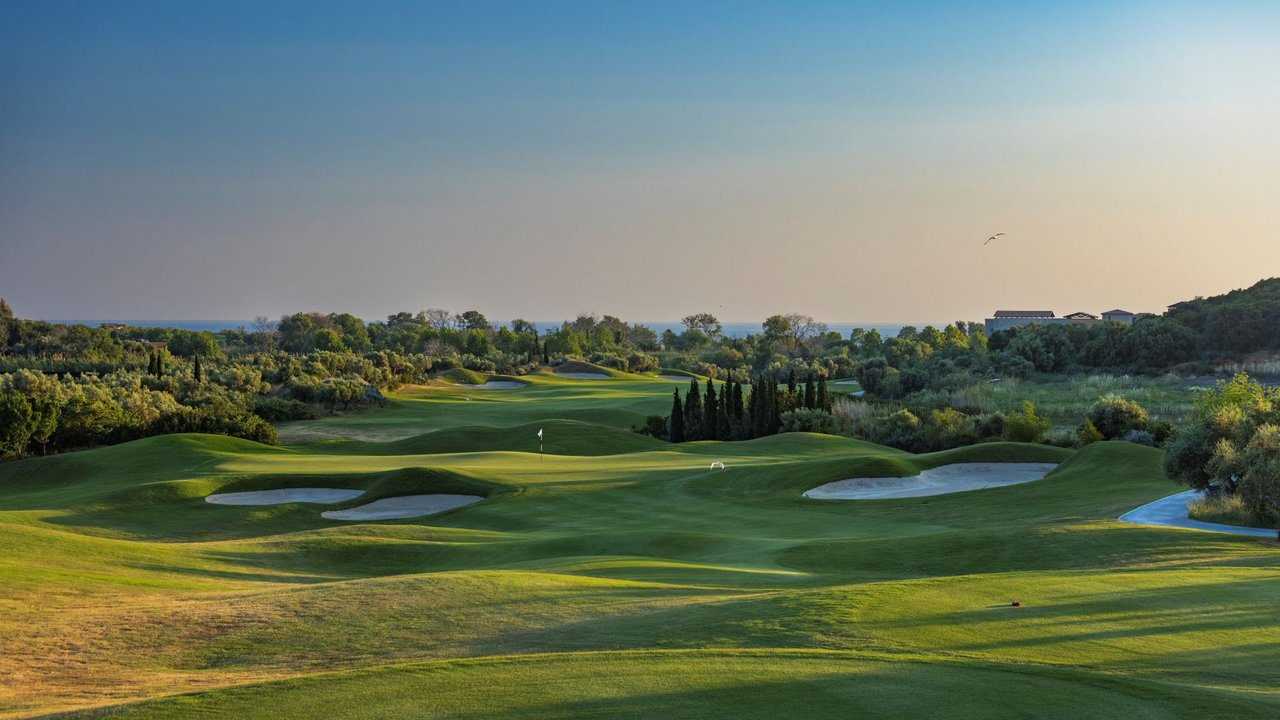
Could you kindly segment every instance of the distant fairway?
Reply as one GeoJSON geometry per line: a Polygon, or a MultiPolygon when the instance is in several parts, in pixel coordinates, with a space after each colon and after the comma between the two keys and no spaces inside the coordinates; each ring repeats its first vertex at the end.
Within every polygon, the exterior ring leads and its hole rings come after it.
{"type": "Polygon", "coordinates": [[[792,433],[748,442],[669,445],[626,429],[668,409],[678,381],[616,373],[603,382],[534,374],[524,387],[488,390],[448,384],[406,388],[379,411],[286,425],[281,437],[308,443],[274,448],[219,436],[169,435],[87,452],[0,464],[0,715],[22,718],[66,709],[97,717],[468,718],[857,718],[982,717],[1271,718],[1279,716],[1280,550],[1265,540],[1119,523],[1118,515],[1178,489],[1162,477],[1157,449],[1102,442],[1079,452],[1003,442],[920,456],[839,437],[792,433]],[[974,462],[1061,463],[1047,478],[1018,485],[931,497],[851,502],[806,500],[803,491],[839,479],[911,475],[929,467],[974,462]],[[398,496],[434,493],[483,496],[484,501],[420,519],[366,523],[326,520],[319,514],[398,496]],[[364,493],[334,505],[214,505],[207,494],[289,488],[346,488],[364,493]],[[546,455],[539,459],[537,429],[544,429],[546,455]]]}

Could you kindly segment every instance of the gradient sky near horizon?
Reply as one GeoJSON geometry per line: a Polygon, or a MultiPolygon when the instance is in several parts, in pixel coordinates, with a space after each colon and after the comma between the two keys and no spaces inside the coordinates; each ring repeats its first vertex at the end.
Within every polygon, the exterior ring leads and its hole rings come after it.
{"type": "Polygon", "coordinates": [[[828,321],[911,322],[981,319],[996,308],[1160,311],[1170,302],[1246,286],[1280,272],[1280,10],[1275,2],[871,3],[845,2],[72,2],[11,0],[0,5],[0,292],[23,318],[222,319],[308,310],[348,311],[369,319],[430,307],[479,310],[491,317],[551,319],[592,311],[655,321],[707,310],[730,322],[800,311],[828,321]]]}

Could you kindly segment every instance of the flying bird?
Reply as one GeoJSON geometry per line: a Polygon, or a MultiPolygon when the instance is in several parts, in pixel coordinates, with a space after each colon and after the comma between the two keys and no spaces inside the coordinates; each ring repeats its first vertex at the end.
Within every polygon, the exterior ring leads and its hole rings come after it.
{"type": "Polygon", "coordinates": [[[984,243],[984,245],[988,244],[992,241],[999,237],[1004,235],[1006,233],[1000,232],[1002,233],[997,233],[988,238],[984,243]]]}

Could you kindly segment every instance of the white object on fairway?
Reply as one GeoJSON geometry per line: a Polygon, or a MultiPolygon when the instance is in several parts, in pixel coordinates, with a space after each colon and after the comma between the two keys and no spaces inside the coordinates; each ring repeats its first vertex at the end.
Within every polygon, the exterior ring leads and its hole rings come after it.
{"type": "Polygon", "coordinates": [[[543,429],[540,428],[537,434],[539,440],[543,440],[543,429]]]}
{"type": "Polygon", "coordinates": [[[724,462],[716,461],[711,463],[710,469],[714,471],[717,467],[721,470],[725,469],[724,462]]]}

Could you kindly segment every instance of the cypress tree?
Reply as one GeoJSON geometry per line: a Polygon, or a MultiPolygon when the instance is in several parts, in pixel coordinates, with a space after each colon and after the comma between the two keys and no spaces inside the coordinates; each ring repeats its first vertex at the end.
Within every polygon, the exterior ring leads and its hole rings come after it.
{"type": "Polygon", "coordinates": [[[149,355],[147,374],[153,377],[157,375],[156,358],[156,354],[153,350],[149,355]]]}
{"type": "Polygon", "coordinates": [[[781,423],[780,415],[783,411],[780,400],[776,382],[772,382],[769,387],[770,407],[770,421],[768,429],[768,434],[772,435],[776,434],[780,431],[781,423]]]}
{"type": "Polygon", "coordinates": [[[742,383],[735,380],[733,394],[733,413],[734,419],[740,421],[743,416],[743,392],[742,383]]]}
{"type": "Polygon", "coordinates": [[[820,377],[817,386],[817,396],[816,405],[818,409],[830,411],[831,405],[826,379],[825,377],[820,377]]]}
{"type": "Polygon", "coordinates": [[[806,409],[814,409],[816,400],[814,382],[813,384],[812,374],[805,380],[803,404],[806,409]]]}
{"type": "Polygon", "coordinates": [[[693,378],[690,383],[690,387],[685,399],[684,418],[686,440],[695,440],[702,439],[700,435],[702,427],[702,415],[701,398],[697,379],[693,378]]]}
{"type": "Polygon", "coordinates": [[[718,440],[718,400],[713,379],[709,379],[707,384],[703,412],[703,420],[702,439],[711,440],[718,440]]]}
{"type": "Polygon", "coordinates": [[[684,409],[680,397],[678,387],[674,392],[672,409],[669,421],[669,427],[670,441],[674,443],[681,443],[685,441],[684,422],[684,409]]]}
{"type": "Polygon", "coordinates": [[[157,351],[157,377],[162,377],[165,371],[165,355],[163,351],[157,351]]]}
{"type": "Polygon", "coordinates": [[[194,361],[193,374],[196,382],[203,382],[203,373],[199,354],[194,356],[194,361]]]}
{"type": "Polygon", "coordinates": [[[797,383],[794,368],[789,371],[787,382],[787,391],[790,399],[794,402],[794,400],[797,396],[797,383]]]}
{"type": "Polygon", "coordinates": [[[726,382],[721,384],[720,400],[717,415],[717,438],[721,440],[731,440],[733,436],[732,415],[731,403],[733,398],[732,385],[726,382]]]}

